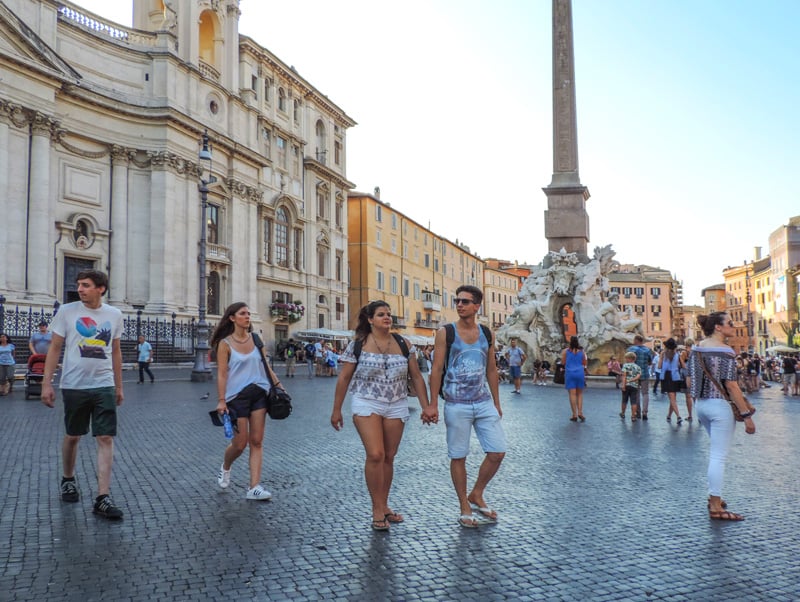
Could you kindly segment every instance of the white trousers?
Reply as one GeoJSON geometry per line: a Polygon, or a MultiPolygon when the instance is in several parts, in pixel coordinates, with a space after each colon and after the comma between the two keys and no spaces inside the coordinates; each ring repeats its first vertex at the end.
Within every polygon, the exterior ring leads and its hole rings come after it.
{"type": "Polygon", "coordinates": [[[735,422],[729,402],[723,399],[712,398],[708,399],[696,399],[696,413],[700,423],[710,436],[709,460],[707,476],[708,480],[709,495],[721,497],[725,465],[735,430],[735,422]]]}

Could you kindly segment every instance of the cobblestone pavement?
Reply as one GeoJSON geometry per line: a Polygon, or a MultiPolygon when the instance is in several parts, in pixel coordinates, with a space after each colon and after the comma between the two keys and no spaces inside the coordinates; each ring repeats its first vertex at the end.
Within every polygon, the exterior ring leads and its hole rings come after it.
{"type": "MultiPolygon", "coordinates": [[[[510,451],[485,497],[499,513],[499,523],[468,531],[456,525],[458,510],[450,480],[443,424],[423,428],[414,410],[397,457],[392,506],[407,518],[388,533],[373,532],[363,474],[363,449],[351,422],[338,434],[329,425],[334,378],[283,378],[296,403],[290,419],[266,425],[264,483],[274,494],[271,503],[245,501],[247,466],[244,456],[234,465],[230,490],[220,490],[215,481],[225,443],[221,429],[212,427],[206,412],[214,407],[215,383],[189,383],[189,368],[156,371],[157,384],[135,385],[136,372],[125,372],[126,400],[120,415],[111,495],[126,513],[123,522],[111,523],[91,514],[91,497],[96,494],[94,441],[84,439],[78,457],[78,482],[83,496],[79,504],[63,504],[58,497],[62,411],[24,400],[21,387],[1,401],[3,493],[0,499],[0,600],[482,600],[712,601],[800,599],[799,446],[800,397],[785,398],[776,386],[755,395],[757,435],[747,437],[739,425],[727,471],[725,498],[748,519],[740,524],[708,521],[705,480],[708,437],[696,423],[667,424],[665,398],[651,401],[650,422],[632,424],[619,418],[619,393],[612,388],[591,388],[585,394],[586,423],[570,423],[566,392],[560,387],[534,387],[527,381],[518,397],[507,384],[500,387],[510,451]]],[[[467,469],[473,478],[482,456],[474,438],[467,469]]]]}

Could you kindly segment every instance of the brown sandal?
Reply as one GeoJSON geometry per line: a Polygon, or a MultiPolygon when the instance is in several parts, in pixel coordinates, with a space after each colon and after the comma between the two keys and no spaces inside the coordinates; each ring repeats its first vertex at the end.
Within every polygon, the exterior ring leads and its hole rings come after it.
{"type": "MultiPolygon", "coordinates": [[[[720,504],[723,509],[726,509],[727,507],[727,502],[723,500],[721,500],[721,504],[720,504]]],[[[710,500],[707,504],[707,507],[710,511],[710,500]]]]}
{"type": "Polygon", "coordinates": [[[713,520],[730,521],[744,521],[744,516],[742,515],[731,512],[725,510],[721,511],[713,511],[709,510],[709,518],[713,520]]]}

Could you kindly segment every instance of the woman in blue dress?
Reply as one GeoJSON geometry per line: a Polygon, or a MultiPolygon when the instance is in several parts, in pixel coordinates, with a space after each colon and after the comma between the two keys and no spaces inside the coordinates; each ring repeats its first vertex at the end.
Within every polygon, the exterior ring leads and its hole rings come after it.
{"type": "Polygon", "coordinates": [[[585,419],[582,411],[583,405],[583,390],[585,387],[585,368],[587,364],[587,359],[582,347],[580,344],[577,336],[572,336],[570,339],[569,347],[562,352],[561,361],[565,368],[565,387],[568,391],[572,417],[569,419],[574,422],[578,420],[584,423],[585,419]]]}

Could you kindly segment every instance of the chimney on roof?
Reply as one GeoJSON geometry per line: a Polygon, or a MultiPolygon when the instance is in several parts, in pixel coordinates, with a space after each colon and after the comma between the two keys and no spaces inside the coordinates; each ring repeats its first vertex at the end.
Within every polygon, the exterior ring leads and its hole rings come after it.
{"type": "Polygon", "coordinates": [[[374,189],[374,196],[378,199],[380,199],[380,188],[379,186],[375,186],[374,189]]]}
{"type": "Polygon", "coordinates": [[[758,246],[754,247],[754,261],[757,261],[761,259],[761,254],[762,248],[761,246],[758,246]]]}

